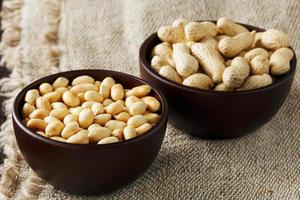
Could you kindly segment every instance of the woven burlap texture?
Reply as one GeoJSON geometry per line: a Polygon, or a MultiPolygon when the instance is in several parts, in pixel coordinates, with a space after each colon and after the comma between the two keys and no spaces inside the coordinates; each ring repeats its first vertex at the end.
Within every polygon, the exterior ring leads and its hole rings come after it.
{"type": "MultiPolygon", "coordinates": [[[[39,199],[132,199],[284,199],[300,199],[300,101],[300,74],[297,70],[292,90],[285,103],[279,112],[270,122],[251,134],[241,138],[221,141],[210,141],[193,138],[169,125],[165,139],[160,152],[155,161],[147,172],[132,184],[125,187],[111,194],[95,196],[77,196],[54,190],[52,186],[46,184],[44,188],[39,195],[39,199]]],[[[260,1],[232,0],[234,1],[217,0],[195,1],[191,0],[155,1],[130,0],[124,1],[76,0],[61,0],[60,5],[60,20],[57,43],[63,49],[57,71],[94,68],[99,69],[110,69],[128,73],[138,76],[138,51],[141,44],[146,37],[157,30],[159,26],[171,24],[176,18],[185,17],[191,20],[216,19],[225,16],[240,22],[266,28],[278,28],[288,33],[292,39],[292,44],[298,56],[300,52],[300,12],[300,0],[272,0],[260,1]]],[[[26,0],[22,10],[22,28],[21,45],[24,49],[23,56],[22,76],[24,84],[57,70],[52,67],[51,71],[44,65],[47,55],[44,50],[45,46],[39,39],[42,35],[45,24],[44,15],[45,8],[44,1],[36,0],[26,0]]],[[[21,170],[15,195],[18,196],[23,184],[32,174],[25,163],[21,162],[21,170]]]]}

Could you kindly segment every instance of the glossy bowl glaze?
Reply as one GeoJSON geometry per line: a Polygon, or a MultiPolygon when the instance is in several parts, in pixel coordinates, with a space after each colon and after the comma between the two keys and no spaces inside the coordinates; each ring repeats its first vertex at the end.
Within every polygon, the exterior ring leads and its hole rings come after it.
{"type": "Polygon", "coordinates": [[[51,83],[58,77],[63,76],[71,80],[80,75],[89,75],[100,81],[105,77],[111,76],[119,83],[123,84],[124,88],[129,88],[148,83],[136,77],[119,72],[103,70],[77,70],[64,72],[42,78],[26,86],[17,96],[13,105],[13,124],[18,145],[25,159],[31,168],[43,179],[57,188],[73,193],[88,194],[104,193],[112,191],[124,185],[132,182],[144,173],[149,167],[156,157],[161,147],[164,137],[167,123],[168,111],[166,101],[159,91],[153,89],[150,94],[156,97],[160,102],[162,106],[160,111],[161,119],[153,128],[143,135],[123,142],[118,143],[101,145],[93,144],[71,144],[60,142],[43,137],[26,127],[22,121],[22,107],[24,103],[24,97],[27,91],[38,87],[42,83],[47,82],[51,83]]]}
{"type": "MultiPolygon", "coordinates": [[[[246,91],[223,92],[219,91],[197,89],[178,84],[163,77],[153,70],[150,65],[151,61],[151,51],[155,45],[161,42],[156,33],[154,33],[147,38],[141,46],[139,54],[140,70],[141,77],[152,84],[156,88],[160,90],[166,98],[169,108],[169,122],[176,127],[192,135],[210,139],[219,139],[239,137],[255,130],[270,120],[278,111],[284,102],[290,91],[294,77],[297,61],[295,54],[290,63],[291,67],[290,71],[282,76],[278,76],[272,85],[258,89],[246,91]]],[[[264,31],[263,29],[244,24],[249,30],[264,31]]]]}

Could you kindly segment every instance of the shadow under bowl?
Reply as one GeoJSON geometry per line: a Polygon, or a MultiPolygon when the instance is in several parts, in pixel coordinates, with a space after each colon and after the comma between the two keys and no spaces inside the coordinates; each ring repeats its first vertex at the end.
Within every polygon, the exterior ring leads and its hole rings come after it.
{"type": "Polygon", "coordinates": [[[144,84],[150,84],[136,77],[119,72],[103,70],[77,70],[59,73],[42,78],[26,86],[17,96],[13,104],[13,122],[16,140],[21,151],[26,161],[33,170],[43,179],[54,186],[55,188],[64,190],[71,193],[88,194],[107,193],[119,188],[124,185],[132,182],[144,173],[149,167],[156,157],[161,147],[164,137],[166,129],[168,114],[168,110],[166,102],[164,98],[159,91],[153,89],[150,94],[156,97],[160,102],[162,106],[160,111],[161,119],[153,128],[143,135],[123,142],[103,145],[91,144],[71,144],[60,142],[43,137],[26,127],[22,120],[22,109],[26,92],[31,89],[36,89],[42,83],[46,82],[51,83],[57,78],[61,76],[65,77],[71,80],[80,75],[89,75],[100,81],[105,77],[110,76],[120,83],[126,88],[130,88],[144,84]]]}
{"type": "MultiPolygon", "coordinates": [[[[261,88],[247,91],[239,91],[227,92],[198,89],[182,85],[169,80],[157,73],[151,66],[151,50],[162,41],[157,37],[157,33],[154,33],[146,39],[141,46],[139,54],[140,72],[141,77],[149,82],[156,88],[160,90],[166,98],[169,108],[169,122],[175,127],[184,131],[189,134],[203,138],[210,139],[221,139],[232,138],[242,136],[255,130],[270,120],[278,111],[289,94],[294,77],[297,63],[295,52],[293,57],[290,63],[291,67],[289,72],[281,76],[277,76],[272,85],[261,88]]],[[[248,25],[242,24],[250,30],[255,30],[259,32],[264,31],[264,29],[248,25]]]]}

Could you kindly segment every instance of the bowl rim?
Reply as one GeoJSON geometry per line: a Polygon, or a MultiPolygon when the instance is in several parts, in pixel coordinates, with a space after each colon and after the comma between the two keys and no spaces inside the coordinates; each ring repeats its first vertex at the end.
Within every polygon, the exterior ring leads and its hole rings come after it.
{"type": "MultiPolygon", "coordinates": [[[[140,47],[139,56],[140,66],[144,68],[147,72],[157,79],[170,86],[183,90],[194,93],[209,95],[225,95],[229,96],[242,95],[246,95],[258,93],[267,91],[272,89],[280,85],[284,82],[288,80],[290,76],[291,76],[295,73],[297,65],[297,59],[296,54],[294,50],[291,46],[287,47],[293,51],[294,55],[290,62],[290,69],[287,73],[280,76],[280,79],[275,81],[270,85],[256,89],[247,90],[241,91],[224,91],[206,90],[187,86],[177,83],[166,78],[157,73],[151,66],[147,59],[147,54],[148,48],[152,41],[157,38],[157,31],[146,38],[140,47]]],[[[237,22],[235,23],[245,26],[250,31],[254,30],[259,31],[264,31],[266,30],[259,27],[241,23],[237,22]]],[[[216,23],[216,20],[201,20],[197,22],[208,21],[216,23]]]]}
{"type": "Polygon", "coordinates": [[[162,128],[165,122],[167,123],[168,117],[168,106],[165,98],[160,91],[156,89],[148,82],[138,77],[125,73],[111,70],[99,69],[81,69],[79,70],[75,70],[65,71],[49,75],[36,80],[30,83],[21,90],[17,95],[14,100],[13,105],[12,116],[13,120],[22,131],[26,134],[40,141],[48,144],[65,148],[78,149],[97,149],[126,146],[139,141],[147,138],[154,134],[154,132],[162,128]],[[148,131],[142,135],[131,139],[120,142],[107,144],[73,144],[59,141],[48,138],[40,135],[34,131],[26,127],[22,121],[23,120],[21,114],[18,110],[19,105],[22,101],[21,96],[24,96],[28,90],[35,88],[36,89],[42,80],[46,79],[51,78],[59,77],[69,73],[76,73],[80,72],[83,76],[86,71],[98,71],[102,72],[104,71],[110,74],[109,76],[113,77],[115,74],[119,74],[125,77],[131,78],[140,83],[150,85],[155,94],[158,96],[161,103],[161,110],[160,119],[158,123],[148,131]]]}

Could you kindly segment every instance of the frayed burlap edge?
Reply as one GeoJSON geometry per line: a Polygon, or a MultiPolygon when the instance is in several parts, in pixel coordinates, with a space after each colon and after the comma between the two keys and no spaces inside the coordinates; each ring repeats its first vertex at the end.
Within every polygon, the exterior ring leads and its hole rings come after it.
{"type": "MultiPolygon", "coordinates": [[[[43,45],[47,46],[47,56],[45,61],[46,69],[47,67],[52,74],[59,71],[57,67],[59,63],[59,58],[61,54],[61,48],[57,45],[58,37],[58,31],[60,19],[60,4],[59,0],[45,0],[44,3],[45,9],[45,14],[44,18],[46,26],[45,30],[42,33],[41,37],[41,41],[43,45]]],[[[31,200],[38,199],[39,195],[44,188],[45,182],[41,179],[31,170],[30,170],[28,178],[21,184],[20,192],[17,195],[16,200],[31,200]]]]}
{"type": "MultiPolygon", "coordinates": [[[[4,96],[8,98],[3,104],[4,111],[6,115],[7,119],[2,125],[0,131],[0,145],[6,158],[0,169],[2,175],[0,182],[0,199],[9,199],[16,195],[16,199],[23,200],[29,200],[38,199],[40,193],[43,189],[45,184],[34,172],[30,170],[28,178],[21,184],[19,194],[14,194],[17,187],[19,174],[20,174],[20,166],[21,154],[20,154],[13,134],[11,114],[11,106],[14,99],[14,95],[24,86],[22,79],[22,60],[22,47],[20,44],[22,27],[21,18],[21,10],[25,2],[22,0],[5,0],[2,5],[1,20],[2,28],[3,32],[2,36],[2,40],[0,44],[0,53],[2,57],[0,65],[5,66],[12,71],[8,78],[4,78],[0,80],[0,95],[4,96]]],[[[46,65],[52,70],[49,71],[58,71],[57,67],[59,62],[59,57],[61,53],[61,49],[57,44],[58,36],[58,29],[60,18],[60,5],[59,0],[45,0],[46,11],[45,20],[46,28],[43,32],[41,37],[42,43],[48,46],[46,65]]]]}
{"type": "Polygon", "coordinates": [[[0,138],[0,145],[3,150],[3,153],[6,157],[1,167],[1,172],[2,176],[0,182],[0,199],[6,199],[11,198],[16,188],[20,169],[20,155],[17,149],[16,142],[13,134],[11,118],[11,107],[13,99],[13,94],[17,92],[22,87],[22,83],[20,81],[22,77],[21,62],[21,51],[20,42],[21,36],[20,17],[21,9],[23,5],[23,1],[15,0],[10,1],[4,1],[2,5],[1,22],[3,32],[2,36],[2,40],[0,44],[0,52],[2,56],[1,65],[6,65],[12,72],[10,77],[2,79],[0,82],[1,87],[0,90],[1,94],[9,98],[2,104],[7,118],[5,122],[1,125],[0,138]]]}

